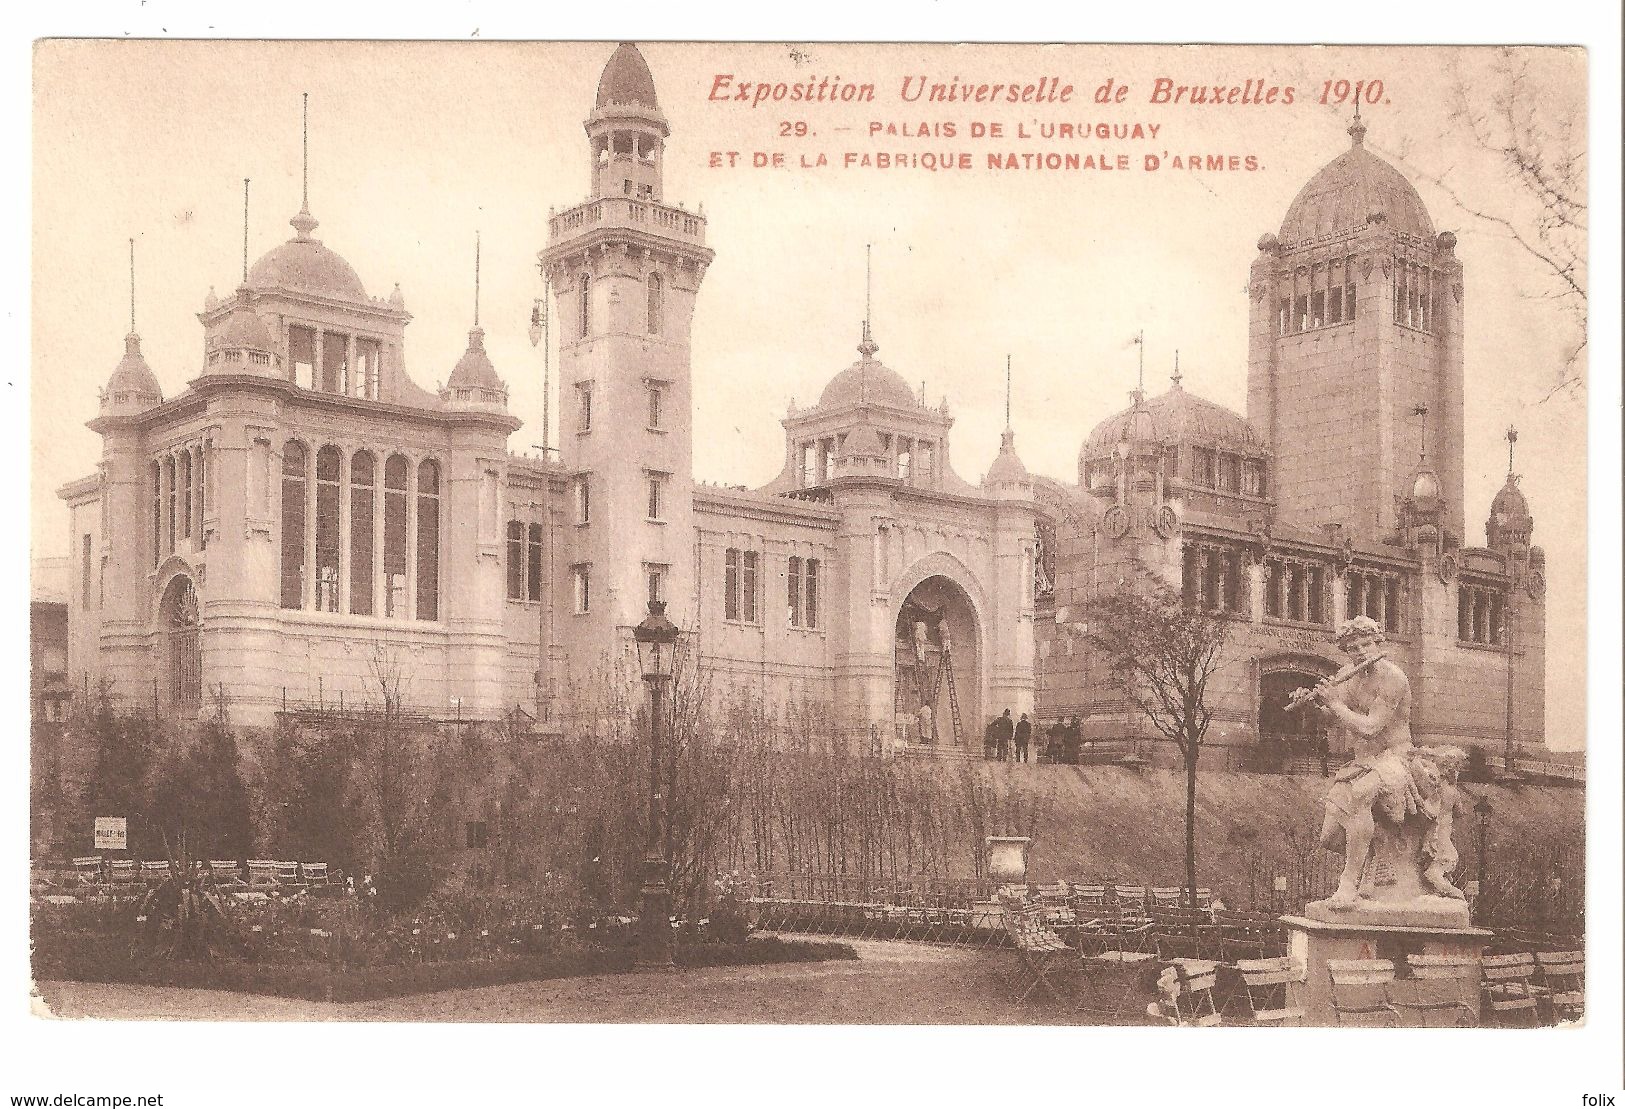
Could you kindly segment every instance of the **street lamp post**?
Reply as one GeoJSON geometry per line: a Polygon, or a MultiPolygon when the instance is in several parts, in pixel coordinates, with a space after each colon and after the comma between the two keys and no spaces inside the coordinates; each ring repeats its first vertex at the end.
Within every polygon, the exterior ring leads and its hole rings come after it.
{"type": "Polygon", "coordinates": [[[670,921],[669,863],[663,854],[661,836],[665,812],[665,800],[661,786],[662,746],[661,724],[664,687],[671,677],[673,650],[679,631],[665,615],[665,602],[650,600],[646,618],[633,630],[643,679],[648,688],[650,748],[649,806],[641,903],[637,967],[641,970],[669,969],[674,965],[670,921]]]}
{"type": "Polygon", "coordinates": [[[1488,888],[1486,882],[1487,848],[1487,837],[1489,824],[1493,809],[1487,795],[1482,795],[1473,807],[1477,820],[1477,874],[1479,914],[1481,919],[1488,900],[1488,888]]]}

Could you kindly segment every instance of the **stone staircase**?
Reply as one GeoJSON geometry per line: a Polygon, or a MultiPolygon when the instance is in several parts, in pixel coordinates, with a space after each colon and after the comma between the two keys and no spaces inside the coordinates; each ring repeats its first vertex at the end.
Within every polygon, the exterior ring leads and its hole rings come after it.
{"type": "Polygon", "coordinates": [[[906,743],[901,750],[902,757],[932,759],[943,761],[981,761],[983,757],[981,748],[962,747],[951,744],[930,744],[906,743]]]}

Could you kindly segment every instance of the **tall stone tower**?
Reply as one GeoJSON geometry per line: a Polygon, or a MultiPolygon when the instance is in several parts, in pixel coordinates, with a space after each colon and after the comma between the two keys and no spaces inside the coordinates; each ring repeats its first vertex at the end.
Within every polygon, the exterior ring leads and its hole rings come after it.
{"type": "Polygon", "coordinates": [[[1437,234],[1419,195],[1397,169],[1365,148],[1366,125],[1357,116],[1349,129],[1351,147],[1319,171],[1295,197],[1277,234],[1264,234],[1251,269],[1248,417],[1275,452],[1275,498],[1283,519],[1300,524],[1342,523],[1357,533],[1381,538],[1396,532],[1397,502],[1409,490],[1427,429],[1426,457],[1436,461],[1441,489],[1441,523],[1447,547],[1463,542],[1463,284],[1452,232],[1437,234]],[[1415,415],[1425,405],[1430,415],[1424,422],[1415,415]]]}
{"type": "Polygon", "coordinates": [[[588,200],[551,216],[549,242],[538,258],[561,308],[561,459],[573,476],[571,516],[575,524],[567,579],[566,642],[605,644],[642,619],[652,594],[668,604],[668,615],[682,628],[695,626],[695,596],[690,361],[690,329],[698,288],[713,254],[704,244],[704,217],[663,201],[662,159],[669,131],[647,63],[634,44],[619,44],[602,72],[592,113],[585,122],[590,190],[588,200]]]}

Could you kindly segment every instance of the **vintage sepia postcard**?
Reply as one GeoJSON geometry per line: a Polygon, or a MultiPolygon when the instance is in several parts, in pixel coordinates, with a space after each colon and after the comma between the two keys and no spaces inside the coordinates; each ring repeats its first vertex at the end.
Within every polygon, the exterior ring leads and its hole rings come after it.
{"type": "Polygon", "coordinates": [[[29,912],[33,1021],[86,1029],[163,1020],[556,1024],[1027,1025],[1181,1038],[1180,1026],[1247,1027],[1247,1052],[1292,1028],[1526,1028],[1497,1049],[1579,1036],[1587,1018],[1587,751],[1588,55],[1581,47],[44,40],[33,54],[29,912]]]}

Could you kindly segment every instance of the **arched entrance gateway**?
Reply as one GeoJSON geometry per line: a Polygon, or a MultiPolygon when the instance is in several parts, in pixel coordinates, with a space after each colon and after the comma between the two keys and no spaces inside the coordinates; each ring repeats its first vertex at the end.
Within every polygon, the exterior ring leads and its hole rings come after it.
{"type": "Polygon", "coordinates": [[[894,705],[897,734],[908,742],[954,746],[978,746],[982,729],[980,628],[972,602],[963,589],[948,578],[934,574],[914,587],[899,607],[894,636],[894,705]]]}
{"type": "Polygon", "coordinates": [[[159,677],[170,711],[194,715],[200,706],[202,690],[200,629],[201,623],[199,603],[190,576],[176,575],[166,586],[159,608],[162,659],[159,677]]]}
{"type": "Polygon", "coordinates": [[[1303,655],[1262,660],[1259,677],[1257,732],[1261,749],[1267,756],[1280,757],[1294,756],[1317,757],[1330,754],[1326,747],[1328,734],[1323,715],[1307,706],[1294,710],[1286,708],[1294,690],[1312,686],[1336,671],[1331,663],[1314,656],[1303,655]]]}

